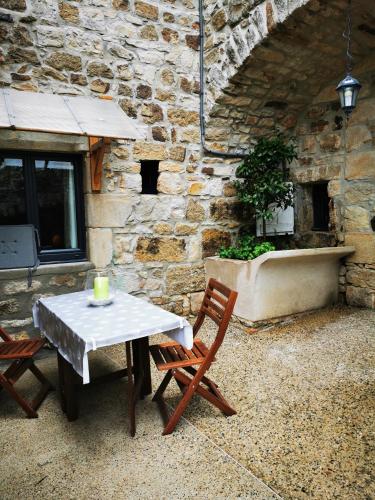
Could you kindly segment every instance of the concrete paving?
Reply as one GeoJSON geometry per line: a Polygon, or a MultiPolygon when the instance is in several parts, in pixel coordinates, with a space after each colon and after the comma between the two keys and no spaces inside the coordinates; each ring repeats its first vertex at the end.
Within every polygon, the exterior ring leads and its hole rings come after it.
{"type": "MultiPolygon", "coordinates": [[[[211,373],[239,414],[228,419],[198,396],[194,399],[173,435],[161,437],[162,425],[156,406],[149,398],[139,403],[136,438],[129,438],[127,423],[126,381],[90,388],[81,395],[81,418],[75,423],[67,422],[60,409],[56,392],[50,394],[40,410],[40,419],[28,420],[17,406],[3,392],[0,396],[0,441],[2,452],[0,464],[0,495],[1,499],[28,498],[123,498],[127,499],[242,498],[315,498],[366,499],[375,497],[374,480],[371,476],[374,453],[375,312],[345,308],[334,308],[307,315],[287,324],[251,334],[236,326],[231,326],[211,373]]],[[[124,359],[123,346],[95,352],[90,364],[99,372],[117,367],[124,359]]],[[[52,380],[56,380],[55,357],[50,356],[39,361],[40,366],[52,380]]],[[[178,391],[172,384],[167,393],[169,404],[176,404],[178,391]]],[[[213,328],[205,328],[201,336],[206,340],[213,335],[213,328]]],[[[156,389],[160,376],[153,368],[153,384],[156,389]]],[[[26,391],[32,382],[30,377],[20,384],[26,391]]]]}

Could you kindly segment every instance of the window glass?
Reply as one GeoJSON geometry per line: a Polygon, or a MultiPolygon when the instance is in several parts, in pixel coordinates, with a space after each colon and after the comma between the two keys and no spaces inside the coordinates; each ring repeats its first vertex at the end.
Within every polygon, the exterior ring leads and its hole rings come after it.
{"type": "Polygon", "coordinates": [[[27,218],[25,198],[25,183],[22,159],[12,158],[0,157],[0,225],[6,225],[27,224],[27,218]]]}
{"type": "Polygon", "coordinates": [[[42,250],[69,249],[78,249],[77,219],[76,208],[74,165],[71,161],[39,160],[35,160],[35,173],[40,236],[41,246],[42,250]]]}

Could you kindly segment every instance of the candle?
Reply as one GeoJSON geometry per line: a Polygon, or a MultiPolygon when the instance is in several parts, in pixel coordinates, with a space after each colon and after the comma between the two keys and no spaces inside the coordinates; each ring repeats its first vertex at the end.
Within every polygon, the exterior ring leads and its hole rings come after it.
{"type": "Polygon", "coordinates": [[[94,296],[95,300],[104,300],[109,298],[109,278],[107,277],[95,277],[94,282],[94,296]]]}

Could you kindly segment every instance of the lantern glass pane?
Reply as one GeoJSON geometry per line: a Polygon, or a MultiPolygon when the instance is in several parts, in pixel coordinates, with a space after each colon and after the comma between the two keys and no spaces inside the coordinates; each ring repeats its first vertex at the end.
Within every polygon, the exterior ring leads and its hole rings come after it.
{"type": "Polygon", "coordinates": [[[352,106],[353,98],[353,88],[351,87],[346,87],[344,90],[344,99],[345,101],[344,106],[346,107],[350,107],[352,106]]]}
{"type": "Polygon", "coordinates": [[[340,100],[340,104],[341,108],[343,108],[345,104],[344,97],[344,90],[342,87],[338,92],[340,100]]]}
{"type": "Polygon", "coordinates": [[[356,105],[358,95],[359,91],[359,89],[357,86],[355,89],[354,87],[352,102],[352,106],[355,107],[356,105]]]}

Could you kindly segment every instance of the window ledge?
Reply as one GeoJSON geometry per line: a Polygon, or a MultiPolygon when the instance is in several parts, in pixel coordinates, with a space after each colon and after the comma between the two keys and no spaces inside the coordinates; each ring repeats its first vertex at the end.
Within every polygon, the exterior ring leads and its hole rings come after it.
{"type": "MultiPolygon", "coordinates": [[[[92,263],[88,261],[82,262],[72,262],[68,263],[48,264],[42,264],[33,272],[32,276],[48,275],[65,274],[82,272],[86,271],[95,267],[92,263]]],[[[0,280],[4,280],[22,278],[27,278],[28,274],[28,268],[20,268],[18,269],[6,269],[0,270],[0,280]]]]}

